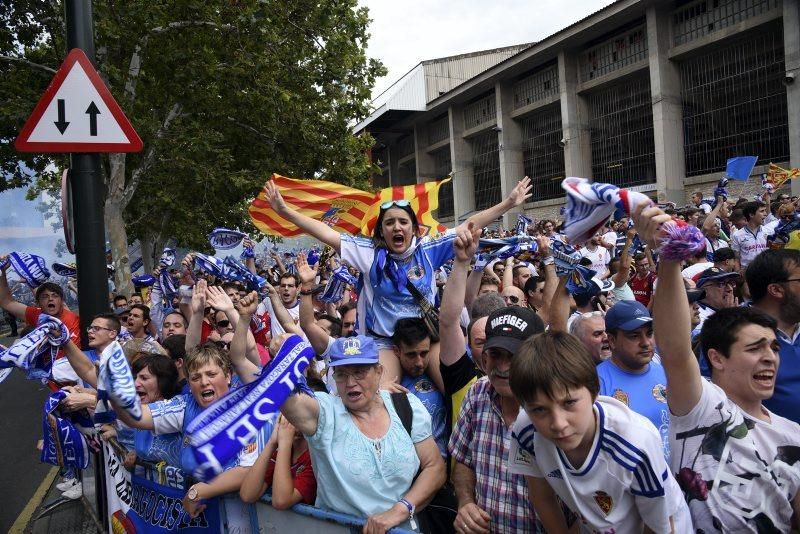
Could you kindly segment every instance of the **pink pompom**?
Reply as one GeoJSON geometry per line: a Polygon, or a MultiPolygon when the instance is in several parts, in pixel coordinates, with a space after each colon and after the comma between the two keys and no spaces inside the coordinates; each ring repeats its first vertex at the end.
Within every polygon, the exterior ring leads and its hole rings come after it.
{"type": "Polygon", "coordinates": [[[695,256],[701,252],[706,248],[704,235],[697,227],[689,225],[685,222],[674,218],[672,222],[666,223],[662,226],[659,241],[658,253],[664,259],[676,261],[681,261],[695,256]]]}

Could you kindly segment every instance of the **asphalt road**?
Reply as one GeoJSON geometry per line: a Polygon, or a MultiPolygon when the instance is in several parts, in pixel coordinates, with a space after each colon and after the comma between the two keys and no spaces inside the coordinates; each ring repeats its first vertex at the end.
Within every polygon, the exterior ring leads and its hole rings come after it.
{"type": "MultiPolygon", "coordinates": [[[[42,414],[44,402],[48,395],[48,389],[39,382],[27,380],[21,371],[15,369],[8,378],[0,384],[0,502],[4,503],[0,508],[0,532],[7,532],[28,502],[52,466],[40,462],[36,443],[42,436],[42,414]]],[[[1,338],[0,343],[9,345],[12,340],[8,338],[1,338]]]]}

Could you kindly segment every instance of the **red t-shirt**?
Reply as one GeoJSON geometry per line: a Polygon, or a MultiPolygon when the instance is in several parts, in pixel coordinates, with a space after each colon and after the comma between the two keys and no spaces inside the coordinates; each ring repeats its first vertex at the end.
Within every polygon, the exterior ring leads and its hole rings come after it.
{"type": "MultiPolygon", "coordinates": [[[[78,315],[66,309],[62,309],[60,314],[56,318],[63,322],[69,330],[71,340],[79,347],[81,347],[80,330],[80,320],[78,315]]],[[[35,326],[43,310],[39,308],[28,306],[25,313],[25,320],[28,325],[35,326]]],[[[63,356],[63,352],[61,349],[57,352],[59,358],[63,356]]]]}
{"type": "MultiPolygon", "coordinates": [[[[302,503],[313,505],[315,501],[317,488],[317,483],[314,474],[310,455],[307,449],[290,468],[294,487],[302,496],[302,503]]],[[[274,470],[276,464],[277,450],[272,455],[264,479],[269,488],[272,485],[274,470]]]]}
{"type": "Polygon", "coordinates": [[[643,279],[635,275],[629,279],[629,284],[636,300],[645,306],[649,304],[653,291],[654,282],[656,278],[656,274],[650,271],[643,279]]]}

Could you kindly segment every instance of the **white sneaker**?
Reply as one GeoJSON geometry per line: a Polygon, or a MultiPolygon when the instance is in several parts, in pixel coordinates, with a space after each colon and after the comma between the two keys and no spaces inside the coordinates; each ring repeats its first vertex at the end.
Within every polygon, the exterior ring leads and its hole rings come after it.
{"type": "Polygon", "coordinates": [[[57,484],[56,487],[59,491],[64,492],[68,490],[77,484],[78,484],[78,480],[75,478],[71,478],[69,479],[65,479],[60,483],[57,484]]]}
{"type": "Polygon", "coordinates": [[[79,484],[77,484],[62,493],[62,497],[73,500],[78,499],[82,496],[82,486],[79,484]]]}

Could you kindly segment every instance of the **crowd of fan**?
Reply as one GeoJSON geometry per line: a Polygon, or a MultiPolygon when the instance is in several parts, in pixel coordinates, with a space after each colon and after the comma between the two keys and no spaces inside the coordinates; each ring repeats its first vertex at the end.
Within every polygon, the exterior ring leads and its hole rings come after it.
{"type": "MultiPolygon", "coordinates": [[[[766,238],[778,224],[798,218],[798,200],[781,194],[775,201],[705,202],[699,192],[685,209],[648,207],[608,224],[580,249],[581,263],[595,273],[589,285],[568,292],[571,273],[557,271],[552,244],[566,240],[555,220],[542,220],[524,230],[538,246],[488,263],[477,261],[480,237],[508,237],[511,231],[485,232],[486,225],[530,197],[525,179],[506,200],[433,240],[416,237],[417,221],[407,201],[382,204],[374,237],[345,236],[288,208],[274,188],[267,195],[276,212],[328,246],[331,254],[313,262],[302,253],[290,261],[274,253],[275,265],[269,268],[248,259],[247,268],[269,280],[264,295],[195,271],[192,253],[181,261],[179,296],[167,303],[158,284],[131,295],[113,295],[110,312],[94,317],[88,329],[88,346],[80,348],[78,317],[64,306],[62,287],[48,282],[36,289],[36,307],[13,300],[4,271],[0,278],[0,307],[33,326],[42,312],[61,319],[73,335],[61,351],[78,380],[54,371],[52,385],[68,390],[64,410],[94,409],[97,356],[118,339],[131,365],[144,413],[138,422],[125,416],[101,429],[104,439],[116,438],[129,452],[125,466],[141,470],[160,461],[192,473],[184,432],[192,418],[234,389],[252,381],[290,335],[307,339],[318,356],[305,375],[312,392],[293,394],[270,425],[212,481],[187,483],[183,506],[192,516],[201,512],[207,499],[237,491],[244,502],[256,502],[268,491],[277,510],[303,503],[367,518],[364,532],[383,532],[396,526],[428,532],[692,532],[789,532],[800,518],[800,313],[800,250],[769,249],[766,238]],[[657,258],[658,227],[676,216],[703,230],[706,251],[682,264],[657,258]],[[340,263],[359,279],[334,302],[319,300],[340,263]]],[[[81,496],[75,472],[65,471],[62,486],[67,497],[81,496]]]]}

